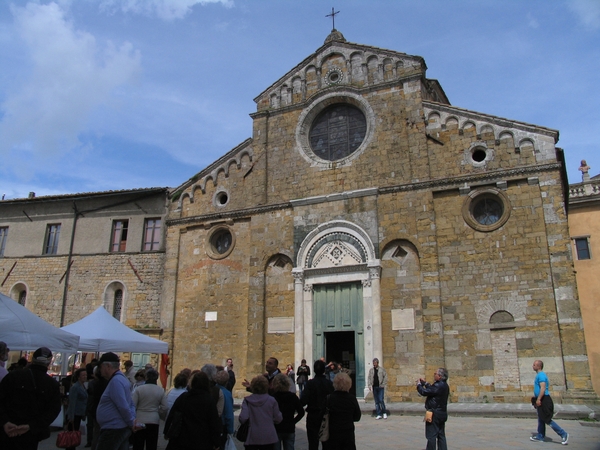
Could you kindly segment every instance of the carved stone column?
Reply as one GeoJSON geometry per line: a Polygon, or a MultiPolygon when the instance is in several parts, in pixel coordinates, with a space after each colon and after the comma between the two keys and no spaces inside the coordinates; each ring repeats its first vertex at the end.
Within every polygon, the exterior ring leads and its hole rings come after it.
{"type": "MultiPolygon", "coordinates": [[[[381,271],[381,260],[375,260],[368,263],[369,271],[369,279],[371,282],[371,297],[373,328],[373,357],[377,357],[380,361],[380,364],[384,365],[383,359],[382,330],[381,303],[380,275],[381,271]]],[[[372,364],[372,357],[369,363],[372,364]]]]}
{"type": "Polygon", "coordinates": [[[303,356],[304,350],[305,331],[304,333],[304,298],[303,294],[304,280],[304,272],[302,268],[293,268],[292,273],[294,280],[295,295],[294,322],[295,357],[295,363],[297,368],[303,356]]]}
{"type": "Polygon", "coordinates": [[[304,325],[304,348],[303,348],[305,355],[299,358],[305,358],[312,362],[313,358],[313,284],[304,284],[303,291],[303,303],[304,325]]]}

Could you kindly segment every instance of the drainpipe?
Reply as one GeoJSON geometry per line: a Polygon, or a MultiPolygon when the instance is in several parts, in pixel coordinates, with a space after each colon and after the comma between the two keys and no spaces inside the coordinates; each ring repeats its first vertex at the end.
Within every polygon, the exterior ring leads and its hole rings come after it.
{"type": "Polygon", "coordinates": [[[75,235],[77,222],[80,213],[77,208],[75,202],[73,202],[73,208],[74,212],[73,223],[68,256],[66,270],[64,280],[64,284],[62,300],[61,316],[60,323],[60,327],[64,326],[65,313],[66,309],[66,303],[68,294],[69,278],[73,252],[75,235]]]}

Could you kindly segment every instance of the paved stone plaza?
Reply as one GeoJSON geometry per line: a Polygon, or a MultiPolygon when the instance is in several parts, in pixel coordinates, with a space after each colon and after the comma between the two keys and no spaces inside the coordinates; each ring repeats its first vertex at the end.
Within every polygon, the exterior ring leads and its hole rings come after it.
{"type": "MultiPolygon", "coordinates": [[[[463,415],[450,416],[447,427],[448,448],[465,450],[496,449],[533,449],[541,447],[549,449],[561,448],[560,439],[548,426],[545,444],[532,442],[528,439],[536,432],[537,423],[535,413],[518,408],[514,409],[502,408],[496,412],[477,408],[471,417],[463,415]],[[481,417],[490,414],[503,414],[510,417],[481,417]]],[[[370,449],[378,450],[393,449],[424,449],[426,444],[424,436],[424,427],[421,416],[408,411],[408,415],[401,415],[390,408],[392,413],[387,420],[376,420],[363,410],[363,417],[356,425],[357,450],[370,449]]],[[[572,450],[600,450],[600,427],[595,423],[578,420],[561,418],[562,413],[571,418],[586,411],[587,407],[573,405],[573,408],[557,408],[556,421],[570,434],[568,448],[572,450]]],[[[305,430],[305,419],[298,423],[296,430],[296,450],[304,450],[308,448],[305,430]]],[[[51,437],[40,445],[40,450],[55,449],[56,431],[51,437]]],[[[466,414],[467,404],[455,405],[453,407],[461,406],[460,414],[466,414]]],[[[165,449],[167,442],[159,438],[159,449],[165,449]]],[[[243,445],[236,441],[238,450],[243,450],[243,445]]]]}

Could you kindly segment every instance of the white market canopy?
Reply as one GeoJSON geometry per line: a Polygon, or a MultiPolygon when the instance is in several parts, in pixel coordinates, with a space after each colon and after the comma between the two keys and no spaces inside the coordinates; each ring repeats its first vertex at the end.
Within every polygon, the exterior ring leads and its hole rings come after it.
{"type": "Polygon", "coordinates": [[[69,325],[62,327],[61,329],[80,336],[80,340],[78,350],[88,352],[129,352],[152,353],[164,354],[168,353],[168,343],[152,338],[131,329],[113,317],[101,306],[94,312],[82,319],[69,325]]]}
{"type": "Polygon", "coordinates": [[[42,346],[47,347],[54,353],[58,352],[75,353],[79,346],[79,336],[56,327],[45,321],[35,314],[6,295],[0,294],[0,340],[6,343],[10,350],[34,350],[42,346]]]}

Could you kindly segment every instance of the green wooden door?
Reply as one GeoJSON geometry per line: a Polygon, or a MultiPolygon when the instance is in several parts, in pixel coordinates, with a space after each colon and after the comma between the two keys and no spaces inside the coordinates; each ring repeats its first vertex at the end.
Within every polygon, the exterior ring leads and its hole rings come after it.
{"type": "Polygon", "coordinates": [[[325,285],[314,285],[313,309],[314,336],[313,351],[314,361],[325,355],[326,343],[326,333],[341,331],[354,331],[354,347],[355,353],[354,357],[356,380],[356,392],[358,397],[362,397],[365,385],[364,362],[363,304],[362,299],[362,287],[361,282],[349,283],[325,285]]]}

